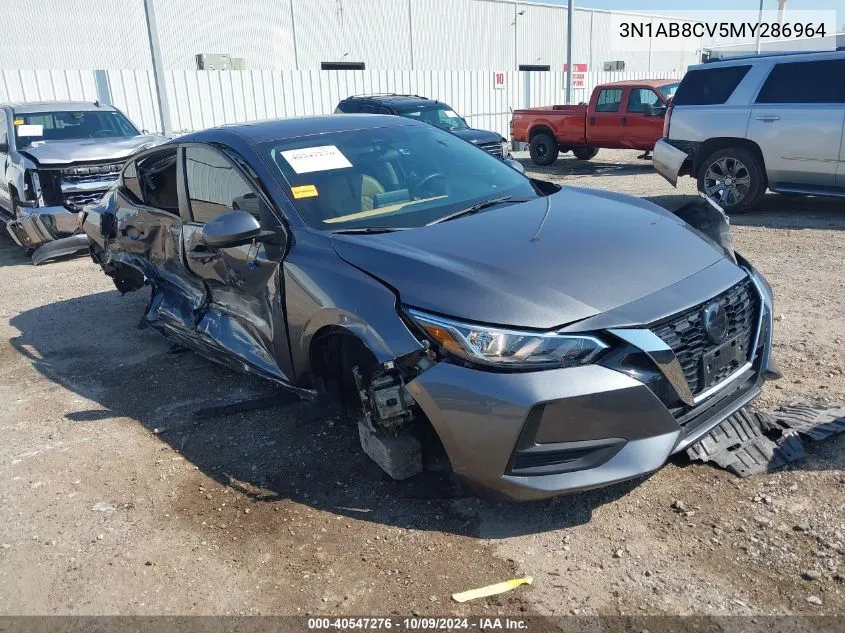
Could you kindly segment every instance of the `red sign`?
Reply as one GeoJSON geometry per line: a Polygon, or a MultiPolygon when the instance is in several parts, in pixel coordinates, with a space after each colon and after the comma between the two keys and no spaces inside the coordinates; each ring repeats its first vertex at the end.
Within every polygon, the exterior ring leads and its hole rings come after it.
{"type": "Polygon", "coordinates": [[[497,90],[505,89],[506,80],[506,76],[504,72],[494,72],[494,89],[499,89],[497,90]]]}
{"type": "MultiPolygon", "coordinates": [[[[577,73],[584,73],[588,72],[588,64],[576,64],[573,64],[574,71],[572,72],[577,73]]],[[[568,71],[568,64],[564,64],[563,69],[564,73],[568,71]]]]}

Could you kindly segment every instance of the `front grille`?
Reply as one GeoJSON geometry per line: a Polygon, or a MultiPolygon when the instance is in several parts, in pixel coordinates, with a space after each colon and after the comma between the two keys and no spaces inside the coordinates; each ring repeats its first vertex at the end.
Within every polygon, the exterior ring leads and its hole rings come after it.
{"type": "MultiPolygon", "coordinates": [[[[683,370],[691,392],[696,395],[704,390],[703,378],[701,374],[701,360],[704,355],[720,346],[711,342],[704,329],[702,313],[705,307],[713,301],[718,301],[726,311],[728,319],[728,330],[725,342],[740,336],[747,353],[752,353],[752,340],[760,307],[759,297],[750,279],[746,279],[716,297],[658,324],[651,326],[651,331],[663,340],[674,352],[683,370]]],[[[713,378],[711,384],[717,384],[739,368],[738,364],[732,364],[721,369],[713,378]]]]}
{"type": "Polygon", "coordinates": [[[77,183],[95,181],[111,178],[116,178],[123,166],[123,162],[106,164],[72,167],[62,169],[62,181],[69,183],[77,183]]]}
{"type": "Polygon", "coordinates": [[[502,146],[501,142],[495,142],[489,143],[478,144],[478,147],[484,150],[494,156],[501,158],[503,157],[502,146]]]}
{"type": "Polygon", "coordinates": [[[80,212],[84,206],[98,202],[102,198],[105,193],[105,190],[101,191],[96,191],[81,193],[66,194],[64,203],[66,208],[73,212],[80,212]]]}

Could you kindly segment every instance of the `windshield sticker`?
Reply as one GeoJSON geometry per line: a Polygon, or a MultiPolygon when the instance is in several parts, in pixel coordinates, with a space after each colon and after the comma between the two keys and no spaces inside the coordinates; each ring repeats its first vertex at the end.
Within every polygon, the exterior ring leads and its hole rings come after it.
{"type": "Polygon", "coordinates": [[[15,119],[14,121],[14,125],[21,125],[25,123],[25,120],[23,119],[15,119]]]}
{"type": "Polygon", "coordinates": [[[16,131],[18,136],[23,137],[38,137],[43,136],[43,124],[22,124],[17,126],[16,131]]]}
{"type": "Polygon", "coordinates": [[[460,118],[458,114],[452,110],[445,110],[444,113],[446,117],[451,118],[460,118]]]}
{"type": "Polygon", "coordinates": [[[313,147],[282,151],[281,155],[290,165],[297,174],[325,171],[352,167],[352,165],[335,145],[313,147]]]}
{"type": "Polygon", "coordinates": [[[316,197],[319,195],[317,189],[315,185],[302,185],[291,187],[291,191],[294,198],[298,199],[316,197]]]}

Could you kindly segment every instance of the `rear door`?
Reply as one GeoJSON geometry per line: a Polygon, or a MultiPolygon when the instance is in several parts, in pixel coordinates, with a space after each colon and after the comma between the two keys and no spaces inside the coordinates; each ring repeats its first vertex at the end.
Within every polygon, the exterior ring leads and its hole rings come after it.
{"type": "Polygon", "coordinates": [[[222,353],[218,360],[232,363],[231,355],[235,356],[235,365],[246,363],[254,370],[268,378],[288,383],[291,373],[290,357],[287,342],[281,263],[284,256],[284,240],[270,240],[235,247],[212,249],[203,245],[200,238],[203,226],[220,215],[235,209],[241,209],[255,215],[264,230],[284,236],[284,227],[245,163],[215,147],[203,144],[184,145],[184,178],[188,217],[181,231],[185,261],[192,277],[206,286],[209,302],[196,328],[198,340],[210,348],[222,353]]]}
{"type": "Polygon", "coordinates": [[[190,336],[198,321],[206,301],[206,291],[203,284],[189,275],[184,263],[180,236],[184,223],[179,210],[180,185],[177,170],[178,151],[175,145],[147,152],[127,164],[122,175],[123,184],[115,197],[115,216],[113,236],[107,239],[106,248],[112,259],[141,270],[152,286],[153,292],[146,319],[150,325],[169,330],[181,338],[190,336]]]}
{"type": "Polygon", "coordinates": [[[622,145],[627,148],[645,150],[652,150],[657,140],[661,137],[664,119],[660,117],[645,117],[646,105],[657,107],[663,105],[664,101],[656,91],[649,87],[632,87],[629,92],[627,100],[621,129],[622,135],[622,145]]]}
{"type": "Polygon", "coordinates": [[[602,147],[613,148],[622,147],[622,120],[624,116],[622,106],[624,91],[623,87],[607,87],[599,90],[597,95],[593,96],[587,115],[586,130],[587,145],[594,147],[602,147]]]}
{"type": "Polygon", "coordinates": [[[768,177],[771,183],[816,187],[835,187],[841,159],[842,131],[845,118],[845,59],[802,62],[787,62],[775,63],[756,97],[748,127],[748,137],[762,148],[768,177]]]}

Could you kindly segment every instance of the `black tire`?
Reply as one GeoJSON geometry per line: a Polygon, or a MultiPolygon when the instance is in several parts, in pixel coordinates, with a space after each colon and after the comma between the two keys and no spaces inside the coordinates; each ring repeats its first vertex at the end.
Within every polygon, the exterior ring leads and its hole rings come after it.
{"type": "Polygon", "coordinates": [[[556,139],[551,135],[547,133],[537,133],[531,140],[529,148],[531,160],[535,165],[544,166],[550,165],[557,160],[559,153],[559,148],[556,139]]]}
{"type": "Polygon", "coordinates": [[[591,159],[595,157],[599,151],[599,148],[583,147],[575,148],[572,150],[574,155],[577,159],[586,161],[591,159]]]}
{"type": "Polygon", "coordinates": [[[731,147],[716,151],[705,158],[700,165],[697,176],[698,189],[722,207],[728,215],[744,213],[756,206],[765,194],[767,186],[764,168],[761,159],[753,152],[741,147],[731,147]]]}

